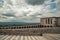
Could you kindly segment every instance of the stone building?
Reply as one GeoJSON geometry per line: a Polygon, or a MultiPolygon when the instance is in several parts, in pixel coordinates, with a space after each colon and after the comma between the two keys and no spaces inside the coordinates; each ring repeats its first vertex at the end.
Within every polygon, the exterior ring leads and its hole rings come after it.
{"type": "Polygon", "coordinates": [[[60,17],[47,17],[45,18],[41,18],[40,23],[41,21],[41,25],[46,26],[48,26],[51,27],[49,26],[53,27],[51,26],[58,27],[60,26],[60,17]]]}

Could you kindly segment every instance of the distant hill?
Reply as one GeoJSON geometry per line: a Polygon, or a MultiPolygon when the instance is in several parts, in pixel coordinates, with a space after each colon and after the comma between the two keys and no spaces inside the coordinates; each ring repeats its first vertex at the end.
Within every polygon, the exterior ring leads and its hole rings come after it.
{"type": "Polygon", "coordinates": [[[32,23],[20,22],[0,22],[0,26],[19,26],[30,25],[41,24],[39,23],[32,23]]]}

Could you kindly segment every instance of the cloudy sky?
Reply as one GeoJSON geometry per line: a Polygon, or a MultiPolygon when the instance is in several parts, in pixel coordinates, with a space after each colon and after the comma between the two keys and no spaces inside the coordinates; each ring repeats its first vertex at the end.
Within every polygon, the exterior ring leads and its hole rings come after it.
{"type": "Polygon", "coordinates": [[[0,22],[39,22],[40,20],[40,18],[45,17],[60,17],[60,0],[0,0],[0,22]]]}

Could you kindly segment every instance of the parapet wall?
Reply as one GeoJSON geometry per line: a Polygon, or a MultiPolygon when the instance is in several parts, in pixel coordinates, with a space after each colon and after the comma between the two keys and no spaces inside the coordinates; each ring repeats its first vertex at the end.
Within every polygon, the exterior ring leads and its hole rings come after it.
{"type": "Polygon", "coordinates": [[[54,28],[56,29],[51,28],[53,29],[47,28],[41,28],[43,29],[37,28],[33,28],[35,29],[32,28],[30,29],[0,29],[0,34],[3,35],[3,34],[8,35],[40,35],[42,32],[42,34],[45,33],[58,33],[60,29],[60,28],[54,28]],[[58,29],[58,30],[57,31],[57,29],[58,29]]]}

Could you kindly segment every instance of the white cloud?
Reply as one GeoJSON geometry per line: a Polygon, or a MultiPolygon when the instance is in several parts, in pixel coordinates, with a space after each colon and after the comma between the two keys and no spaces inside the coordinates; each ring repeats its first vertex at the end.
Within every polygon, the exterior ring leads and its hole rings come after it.
{"type": "Polygon", "coordinates": [[[51,6],[50,6],[52,2],[50,1],[52,0],[46,0],[43,4],[37,5],[38,4],[34,5],[30,5],[26,3],[26,0],[4,0],[4,4],[2,8],[0,8],[0,17],[1,15],[0,19],[1,17],[0,21],[3,21],[1,22],[6,21],[20,21],[18,22],[22,21],[23,23],[23,21],[28,22],[39,22],[40,21],[40,17],[47,17],[56,16],[60,16],[60,0],[57,0],[53,2],[57,4],[57,7],[53,9],[51,9],[51,6]],[[1,14],[8,14],[8,12],[12,13],[15,17],[10,16],[12,17],[6,17],[1,14]]]}

